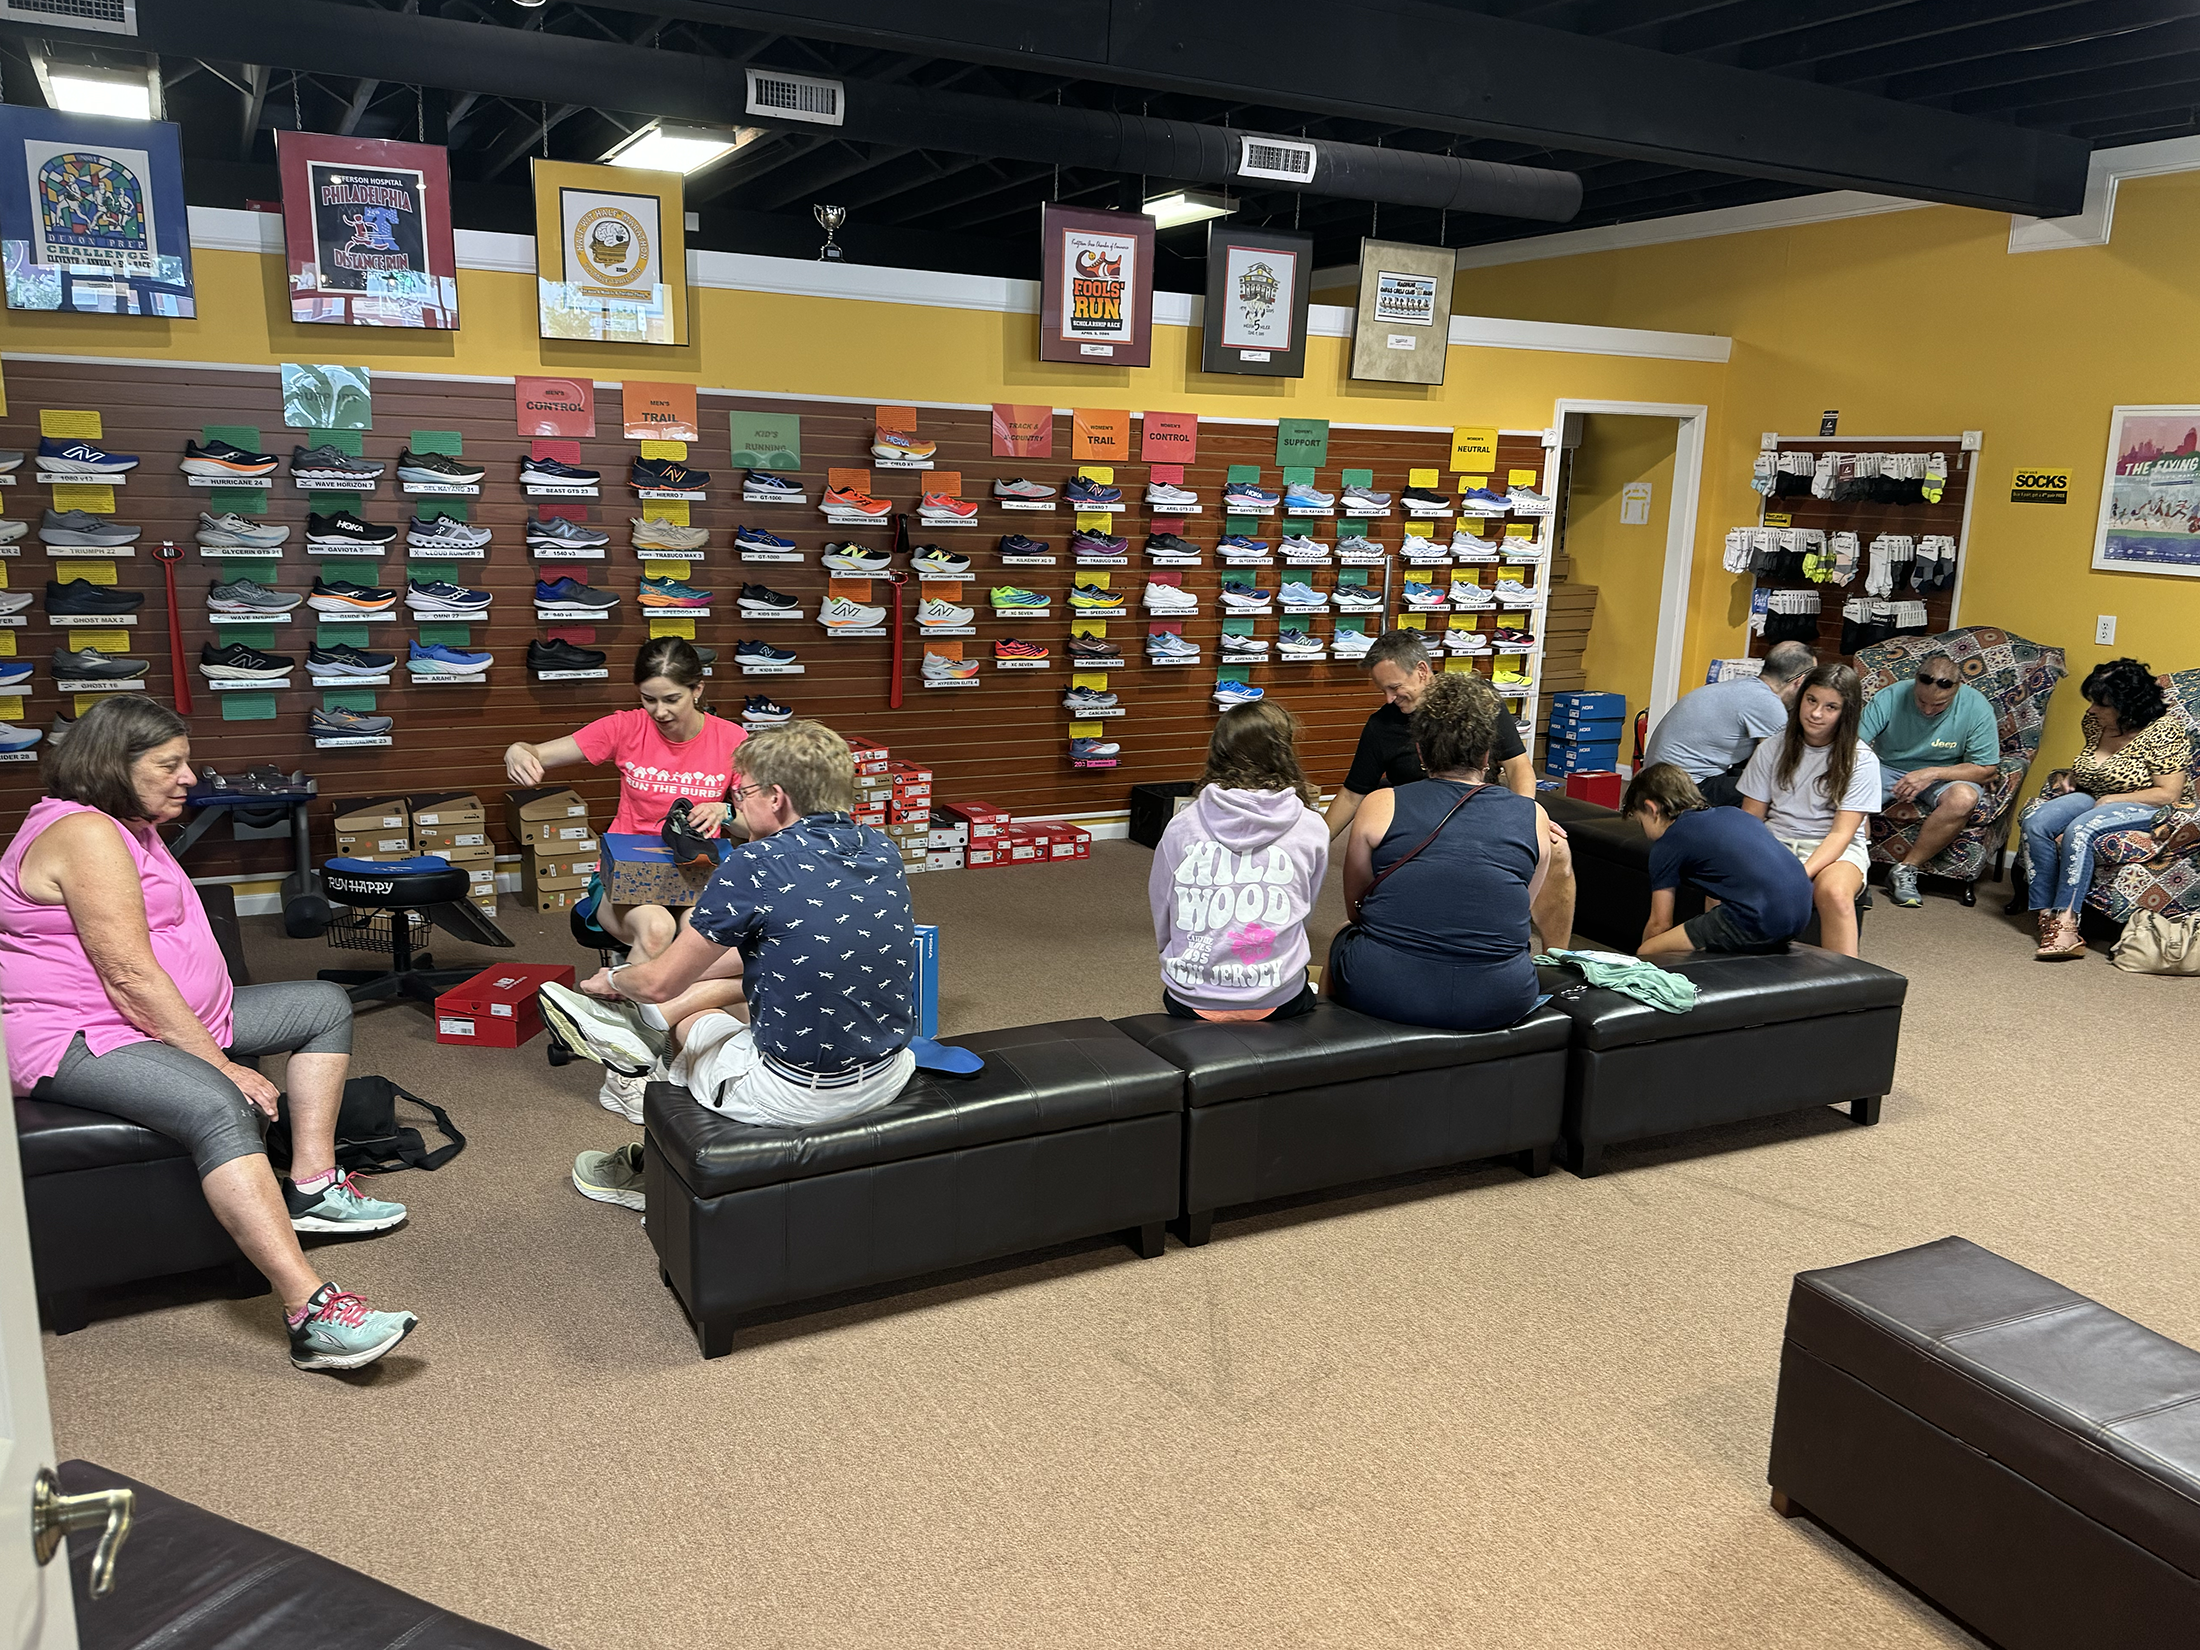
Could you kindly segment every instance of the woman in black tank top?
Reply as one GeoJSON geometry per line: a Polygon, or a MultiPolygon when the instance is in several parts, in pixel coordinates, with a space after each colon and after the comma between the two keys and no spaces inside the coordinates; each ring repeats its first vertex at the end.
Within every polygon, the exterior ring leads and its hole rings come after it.
{"type": "Polygon", "coordinates": [[[1326,974],[1331,995],[1346,1006],[1390,1021],[1466,1031],[1489,1030],[1512,1024],[1528,1012],[1539,994],[1531,957],[1530,905],[1543,880],[1549,851],[1547,822],[1540,805],[1484,778],[1505,707],[1480,678],[1450,672],[1431,683],[1412,714],[1412,730],[1428,779],[1370,795],[1347,831],[1343,875],[1350,925],[1335,937],[1326,974]]]}

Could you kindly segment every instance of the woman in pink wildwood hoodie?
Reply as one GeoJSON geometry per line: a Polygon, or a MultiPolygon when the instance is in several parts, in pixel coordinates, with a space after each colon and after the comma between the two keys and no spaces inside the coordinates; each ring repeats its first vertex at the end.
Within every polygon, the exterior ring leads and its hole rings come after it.
{"type": "Polygon", "coordinates": [[[1320,795],[1304,776],[1294,750],[1292,717],[1280,704],[1264,700],[1231,708],[1218,719],[1199,793],[1163,832],[1149,884],[1168,1013],[1180,1017],[1222,1021],[1280,1019],[1309,1013],[1317,1000],[1305,977],[1310,950],[1304,926],[1325,875],[1330,839],[1315,805],[1320,795]]]}

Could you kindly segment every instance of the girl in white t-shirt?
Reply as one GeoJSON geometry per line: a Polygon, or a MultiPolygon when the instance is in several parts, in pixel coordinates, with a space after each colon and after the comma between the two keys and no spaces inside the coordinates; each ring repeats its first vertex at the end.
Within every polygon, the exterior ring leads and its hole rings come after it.
{"type": "Polygon", "coordinates": [[[1880,773],[1876,755],[1857,736],[1864,700],[1856,671],[1834,662],[1818,666],[1803,679],[1785,731],[1760,741],[1739,782],[1745,810],[1766,821],[1772,832],[1798,856],[1812,880],[1823,948],[1852,956],[1859,950],[1855,900],[1868,874],[1869,860],[1863,821],[1880,807],[1880,773]]]}

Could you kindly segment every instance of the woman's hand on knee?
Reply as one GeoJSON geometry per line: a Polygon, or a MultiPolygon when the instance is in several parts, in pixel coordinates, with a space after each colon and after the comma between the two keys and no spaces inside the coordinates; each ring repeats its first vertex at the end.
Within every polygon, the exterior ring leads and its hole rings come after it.
{"type": "Polygon", "coordinates": [[[248,1067],[228,1062],[221,1069],[223,1075],[234,1084],[249,1102],[270,1119],[277,1117],[280,1092],[268,1078],[248,1067]]]}

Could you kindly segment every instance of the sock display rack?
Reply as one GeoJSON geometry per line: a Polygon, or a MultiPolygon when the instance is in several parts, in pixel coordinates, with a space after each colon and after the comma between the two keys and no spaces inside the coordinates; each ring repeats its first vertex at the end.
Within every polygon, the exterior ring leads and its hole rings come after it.
{"type": "Polygon", "coordinates": [[[1825,660],[1850,659],[1862,648],[1896,635],[1941,633],[1954,625],[1983,434],[1973,431],[1941,436],[1764,436],[1753,482],[1761,497],[1757,524],[1728,530],[1723,565],[1752,584],[1749,656],[1761,659],[1779,640],[1804,640],[1825,660]]]}

